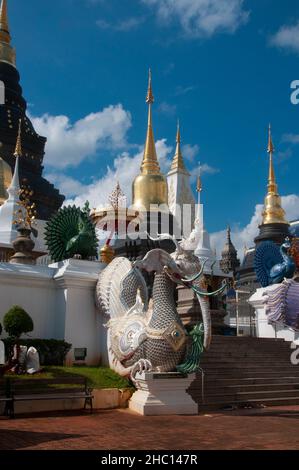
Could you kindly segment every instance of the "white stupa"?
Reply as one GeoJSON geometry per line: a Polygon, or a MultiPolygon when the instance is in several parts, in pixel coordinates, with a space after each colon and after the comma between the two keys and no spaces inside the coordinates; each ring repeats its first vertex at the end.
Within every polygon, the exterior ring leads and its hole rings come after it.
{"type": "Polygon", "coordinates": [[[203,208],[201,201],[202,184],[200,176],[198,177],[197,186],[198,200],[197,213],[194,225],[194,230],[196,234],[196,240],[197,242],[194,250],[194,254],[199,258],[202,263],[205,262],[204,272],[208,274],[212,274],[212,269],[215,267],[216,261],[215,253],[213,251],[211,247],[210,240],[210,236],[204,225],[203,208]]]}
{"type": "Polygon", "coordinates": [[[191,232],[195,217],[195,202],[190,183],[190,175],[186,168],[181,149],[181,140],[180,127],[178,122],[176,141],[176,148],[170,170],[167,175],[168,191],[168,206],[170,211],[173,215],[180,228],[182,229],[185,237],[187,238],[191,232]],[[189,222],[187,225],[185,219],[187,216],[189,222]],[[185,213],[185,218],[183,211],[188,211],[191,213],[185,213]]]}
{"type": "Polygon", "coordinates": [[[12,243],[18,235],[14,222],[16,218],[16,213],[19,209],[20,195],[19,170],[19,159],[22,154],[21,143],[21,120],[20,122],[17,141],[16,148],[14,155],[16,159],[14,171],[12,180],[10,185],[7,190],[8,194],[8,198],[3,204],[0,208],[0,246],[6,248],[12,248],[12,243]]]}

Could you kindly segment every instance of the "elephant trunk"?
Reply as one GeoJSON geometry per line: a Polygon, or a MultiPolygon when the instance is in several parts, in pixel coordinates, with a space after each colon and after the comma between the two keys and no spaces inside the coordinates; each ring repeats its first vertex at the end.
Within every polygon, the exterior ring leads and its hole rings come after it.
{"type": "Polygon", "coordinates": [[[210,310],[209,301],[207,297],[200,296],[199,294],[196,294],[199,303],[201,308],[202,319],[204,328],[204,346],[205,350],[208,350],[210,346],[212,337],[212,333],[211,318],[210,310]]]}

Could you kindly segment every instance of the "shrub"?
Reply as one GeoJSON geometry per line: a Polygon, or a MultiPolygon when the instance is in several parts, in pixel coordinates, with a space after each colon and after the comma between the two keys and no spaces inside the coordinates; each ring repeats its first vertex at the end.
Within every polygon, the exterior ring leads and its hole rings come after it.
{"type": "Polygon", "coordinates": [[[5,329],[9,336],[15,338],[19,338],[22,334],[27,333],[32,331],[34,327],[32,319],[25,310],[21,307],[16,305],[11,308],[5,315],[3,320],[3,324],[5,329]]]}
{"type": "MultiPolygon", "coordinates": [[[[20,339],[18,344],[26,346],[28,348],[32,346],[37,349],[40,357],[40,361],[41,365],[56,366],[62,366],[64,362],[66,355],[69,351],[71,349],[72,345],[62,340],[48,339],[20,339]]],[[[15,343],[14,338],[7,338],[3,340],[5,344],[6,354],[7,358],[12,353],[13,347],[15,343]]]]}

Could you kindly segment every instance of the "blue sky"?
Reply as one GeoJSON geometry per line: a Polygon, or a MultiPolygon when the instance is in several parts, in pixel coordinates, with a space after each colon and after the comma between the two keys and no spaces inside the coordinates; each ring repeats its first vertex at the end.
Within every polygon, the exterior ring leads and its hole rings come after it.
{"type": "Polygon", "coordinates": [[[215,234],[216,246],[228,222],[234,227],[234,235],[239,248],[244,242],[249,243],[258,219],[265,192],[267,173],[267,126],[271,120],[276,151],[276,170],[280,194],[289,197],[284,200],[290,218],[299,216],[298,180],[299,132],[299,107],[290,103],[290,83],[299,78],[299,2],[291,0],[45,0],[8,0],[10,25],[25,97],[30,104],[29,111],[38,130],[49,138],[45,174],[79,203],[81,198],[99,199],[91,204],[103,203],[115,179],[120,178],[124,190],[129,194],[132,175],[138,168],[145,136],[147,111],[145,101],[148,67],[152,68],[155,99],[154,127],[163,169],[167,169],[174,145],[176,121],[180,117],[182,136],[188,167],[195,175],[199,160],[203,166],[205,220],[208,230],[215,234]]]}

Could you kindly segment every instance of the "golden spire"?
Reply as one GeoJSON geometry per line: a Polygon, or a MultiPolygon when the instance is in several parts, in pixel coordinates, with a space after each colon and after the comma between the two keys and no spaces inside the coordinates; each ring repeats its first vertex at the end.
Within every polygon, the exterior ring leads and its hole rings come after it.
{"type": "Polygon", "coordinates": [[[154,102],[154,98],[152,88],[152,76],[151,69],[149,69],[149,74],[148,89],[147,93],[146,102],[148,104],[153,104],[154,102]]]}
{"type": "Polygon", "coordinates": [[[7,2],[6,0],[2,0],[1,6],[0,9],[0,40],[7,43],[10,43],[11,37],[10,37],[8,21],[7,6],[7,2]]]}
{"type": "Polygon", "coordinates": [[[11,39],[8,22],[7,4],[7,0],[2,0],[0,8],[0,61],[9,63],[11,65],[15,66],[15,50],[10,46],[11,39]]]}
{"type": "Polygon", "coordinates": [[[151,70],[149,70],[149,80],[146,101],[149,107],[148,114],[148,125],[145,146],[143,160],[141,167],[141,175],[150,174],[154,175],[156,174],[160,174],[160,169],[157,157],[152,124],[152,105],[154,102],[154,98],[152,90],[152,79],[151,70]]]}
{"type": "Polygon", "coordinates": [[[181,150],[181,138],[179,121],[178,120],[177,128],[176,145],[176,149],[174,157],[172,163],[170,171],[175,171],[182,170],[186,172],[186,170],[181,150]]]}
{"type": "Polygon", "coordinates": [[[21,129],[22,121],[23,120],[19,119],[19,123],[17,139],[16,144],[14,155],[15,157],[19,157],[22,156],[22,152],[21,135],[21,129]]]}
{"type": "Polygon", "coordinates": [[[269,168],[268,189],[268,193],[270,192],[277,193],[277,186],[276,182],[275,177],[273,162],[273,154],[275,150],[273,145],[271,129],[271,124],[269,124],[268,139],[268,146],[267,151],[269,155],[269,168]]]}
{"type": "Polygon", "coordinates": [[[166,207],[168,202],[168,188],[165,176],[161,173],[156,151],[152,122],[152,106],[154,99],[152,88],[152,81],[151,70],[149,70],[149,80],[146,101],[148,105],[148,123],[146,139],[142,164],[140,173],[134,180],[132,187],[132,194],[133,206],[136,210],[141,212],[145,211],[156,210],[155,207],[163,205],[166,207]]]}
{"type": "Polygon", "coordinates": [[[262,224],[270,224],[275,223],[284,224],[288,224],[285,218],[285,212],[281,205],[281,199],[278,193],[278,189],[275,176],[273,161],[273,155],[275,150],[273,145],[271,129],[271,125],[269,123],[268,140],[268,146],[267,151],[269,155],[269,175],[268,179],[267,194],[265,199],[262,224]]]}

